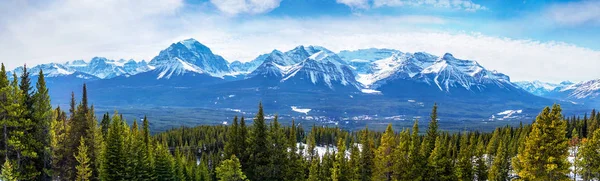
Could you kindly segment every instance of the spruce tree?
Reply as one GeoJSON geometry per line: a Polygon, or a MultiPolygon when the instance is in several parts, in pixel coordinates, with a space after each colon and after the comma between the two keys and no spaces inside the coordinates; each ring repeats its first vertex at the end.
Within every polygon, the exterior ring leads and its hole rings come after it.
{"type": "Polygon", "coordinates": [[[292,122],[290,129],[289,128],[288,143],[289,151],[287,152],[288,156],[289,163],[288,168],[285,175],[285,180],[306,180],[305,166],[303,154],[303,150],[298,150],[297,144],[296,127],[295,122],[293,119],[292,122]]]}
{"type": "Polygon", "coordinates": [[[278,121],[278,116],[276,115],[270,125],[268,140],[269,158],[269,164],[267,169],[269,170],[268,176],[268,180],[284,180],[285,173],[289,172],[288,170],[293,168],[289,168],[289,159],[287,159],[288,154],[288,148],[289,144],[284,132],[280,125],[278,121]]]}
{"type": "Polygon", "coordinates": [[[422,180],[425,173],[427,160],[420,152],[420,147],[422,143],[419,134],[418,120],[415,120],[412,130],[411,139],[411,144],[409,148],[409,161],[410,161],[407,167],[409,167],[409,178],[412,178],[412,180],[422,180]]]}
{"type": "Polygon", "coordinates": [[[237,139],[241,138],[237,135],[239,134],[238,118],[239,117],[235,116],[232,123],[227,132],[227,141],[225,142],[224,151],[226,157],[230,157],[232,155],[236,155],[236,157],[240,157],[240,151],[237,149],[240,148],[236,144],[240,142],[237,139]]]}
{"type": "Polygon", "coordinates": [[[445,138],[438,136],[436,140],[434,148],[428,159],[428,171],[427,176],[424,180],[435,180],[446,181],[455,180],[454,174],[452,170],[452,163],[448,155],[446,143],[445,138]]]}
{"type": "Polygon", "coordinates": [[[473,159],[472,161],[473,156],[472,149],[469,145],[468,140],[469,135],[465,133],[462,137],[461,135],[460,144],[460,149],[457,162],[456,165],[456,169],[455,169],[458,180],[468,181],[472,181],[473,179],[473,159]]]}
{"type": "Polygon", "coordinates": [[[81,137],[80,140],[80,145],[79,145],[77,154],[75,155],[74,156],[78,164],[76,167],[76,180],[79,181],[89,181],[92,175],[92,173],[89,163],[90,165],[90,160],[88,156],[87,155],[88,149],[86,145],[85,146],[85,141],[83,137],[81,137]]]}
{"type": "Polygon", "coordinates": [[[349,169],[348,180],[353,181],[357,181],[361,180],[360,173],[361,169],[360,164],[360,150],[356,144],[352,144],[350,147],[350,156],[348,166],[347,168],[349,169]]]}
{"type": "Polygon", "coordinates": [[[250,180],[265,180],[269,178],[269,170],[268,166],[270,162],[269,148],[272,147],[268,141],[268,131],[267,126],[265,122],[263,110],[262,103],[261,103],[257,114],[254,120],[253,127],[249,140],[249,145],[248,152],[250,156],[248,162],[249,160],[249,165],[247,175],[250,180]]]}
{"type": "Polygon", "coordinates": [[[482,136],[479,136],[476,147],[475,162],[475,169],[474,174],[476,178],[475,180],[480,181],[486,181],[488,177],[488,170],[484,155],[486,146],[485,148],[484,142],[482,138],[482,136]]]}
{"type": "Polygon", "coordinates": [[[40,69],[36,86],[36,91],[33,96],[32,115],[32,121],[35,126],[33,132],[34,136],[38,143],[35,144],[37,152],[38,158],[34,161],[36,161],[36,169],[42,171],[39,180],[50,180],[51,178],[49,174],[51,167],[50,139],[50,125],[52,121],[53,116],[53,112],[47,87],[46,86],[44,75],[42,70],[40,69]]]}
{"type": "Polygon", "coordinates": [[[373,175],[374,161],[375,154],[373,150],[374,150],[374,143],[373,138],[369,135],[369,131],[367,126],[362,132],[361,141],[362,148],[360,160],[360,164],[361,172],[360,171],[362,181],[370,181],[373,175]]]}
{"type": "Polygon", "coordinates": [[[423,157],[428,158],[430,155],[435,146],[435,143],[438,136],[438,129],[437,104],[434,104],[431,114],[430,118],[431,118],[428,128],[427,133],[424,138],[423,142],[424,142],[421,147],[421,153],[423,157]]]}
{"type": "Polygon", "coordinates": [[[552,109],[546,107],[537,117],[535,122],[533,123],[531,132],[527,138],[524,150],[517,155],[517,160],[513,164],[520,179],[527,180],[568,180],[567,174],[569,173],[569,168],[570,164],[567,160],[568,152],[568,141],[566,137],[566,122],[562,120],[561,109],[559,105],[554,105],[552,109]]]}
{"type": "Polygon", "coordinates": [[[489,171],[488,177],[490,181],[502,181],[509,180],[508,174],[509,172],[509,167],[510,165],[508,157],[509,157],[508,152],[505,141],[501,141],[499,144],[495,157],[489,171]]]}
{"type": "Polygon", "coordinates": [[[126,142],[125,134],[127,129],[123,121],[116,112],[112,119],[110,127],[108,133],[108,137],[106,141],[106,149],[104,155],[105,158],[103,167],[104,171],[103,180],[125,180],[127,176],[126,170],[127,162],[127,155],[125,146],[126,142]]]}
{"type": "Polygon", "coordinates": [[[67,155],[65,154],[67,147],[68,140],[67,134],[70,129],[68,124],[66,123],[67,119],[67,114],[58,107],[57,107],[55,111],[53,120],[50,127],[50,146],[52,173],[52,180],[65,180],[69,176],[66,174],[70,172],[70,168],[66,165],[68,158],[72,155],[67,155]]]}
{"type": "Polygon", "coordinates": [[[7,128],[5,134],[8,138],[6,142],[9,149],[7,153],[9,154],[14,154],[15,164],[15,168],[19,180],[28,180],[37,178],[41,173],[41,171],[37,170],[34,160],[39,158],[36,152],[36,145],[39,143],[35,139],[34,135],[28,133],[33,130],[35,126],[29,117],[29,111],[25,101],[27,96],[25,96],[17,83],[18,79],[16,74],[13,74],[13,80],[7,89],[7,101],[1,106],[4,108],[6,115],[3,123],[7,128]]]}
{"type": "Polygon", "coordinates": [[[381,138],[381,143],[377,150],[375,154],[375,160],[374,164],[375,166],[373,176],[373,180],[389,181],[392,180],[394,165],[393,152],[397,145],[394,132],[391,124],[388,124],[386,130],[381,138]]]}
{"type": "Polygon", "coordinates": [[[154,172],[155,180],[160,181],[173,181],[174,179],[173,159],[168,149],[165,144],[156,143],[155,158],[155,168],[154,172]]]}
{"type": "Polygon", "coordinates": [[[337,151],[335,155],[335,159],[333,167],[334,167],[332,173],[332,180],[335,181],[341,181],[348,180],[348,172],[346,154],[346,143],[345,139],[343,135],[339,135],[337,139],[338,139],[337,147],[337,151]]]}
{"type": "Polygon", "coordinates": [[[596,179],[600,179],[600,152],[597,150],[600,150],[600,129],[598,129],[588,139],[583,141],[582,145],[576,159],[575,163],[577,167],[579,167],[578,171],[581,176],[586,180],[596,179]]]}
{"type": "Polygon", "coordinates": [[[405,129],[400,134],[399,143],[395,150],[393,155],[394,165],[393,167],[394,171],[394,180],[408,180],[412,179],[410,171],[411,167],[410,150],[411,144],[412,146],[409,130],[405,129]]]}

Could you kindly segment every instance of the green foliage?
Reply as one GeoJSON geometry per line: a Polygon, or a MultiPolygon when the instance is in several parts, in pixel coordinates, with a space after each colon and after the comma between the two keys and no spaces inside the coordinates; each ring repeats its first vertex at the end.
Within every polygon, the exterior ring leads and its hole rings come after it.
{"type": "Polygon", "coordinates": [[[393,125],[389,124],[381,139],[381,143],[376,152],[375,153],[375,168],[373,174],[373,180],[377,180],[388,181],[392,180],[394,165],[393,152],[396,148],[397,145],[394,132],[393,131],[392,126],[393,125]]]}
{"type": "Polygon", "coordinates": [[[83,137],[81,137],[80,140],[80,145],[79,145],[77,154],[75,155],[74,156],[78,164],[76,167],[76,180],[79,181],[89,181],[92,175],[92,172],[90,166],[90,159],[87,155],[88,149],[86,145],[85,146],[85,141],[83,137]]]}
{"type": "Polygon", "coordinates": [[[247,180],[245,174],[242,172],[240,163],[238,158],[234,155],[232,155],[230,159],[223,161],[216,169],[216,174],[219,181],[243,181],[247,180]]]}
{"type": "Polygon", "coordinates": [[[576,160],[576,166],[580,168],[579,173],[586,179],[600,179],[600,151],[599,153],[600,147],[600,128],[591,134],[593,135],[588,139],[583,141],[583,142],[576,160]]]}
{"type": "Polygon", "coordinates": [[[0,177],[1,180],[6,181],[17,181],[17,179],[16,174],[12,165],[10,161],[8,160],[3,164],[2,169],[2,171],[0,177]]]}
{"type": "Polygon", "coordinates": [[[531,132],[527,138],[525,143],[525,147],[523,151],[519,152],[517,162],[513,163],[520,179],[527,180],[568,180],[567,174],[569,170],[570,163],[567,161],[568,151],[568,141],[566,137],[566,122],[562,118],[561,109],[559,105],[554,105],[552,109],[546,107],[537,117],[535,122],[533,123],[531,132]]]}

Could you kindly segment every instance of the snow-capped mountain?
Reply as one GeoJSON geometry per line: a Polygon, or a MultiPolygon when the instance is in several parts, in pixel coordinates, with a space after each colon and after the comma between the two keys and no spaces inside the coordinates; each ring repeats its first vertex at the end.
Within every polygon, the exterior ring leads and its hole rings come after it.
{"type": "Polygon", "coordinates": [[[575,84],[570,85],[554,91],[548,94],[549,97],[568,100],[576,102],[584,102],[582,103],[590,102],[600,104],[599,97],[600,99],[600,78],[595,80],[586,81],[575,84]]]}
{"type": "Polygon", "coordinates": [[[282,52],[278,50],[273,50],[271,53],[262,55],[255,59],[254,61],[262,60],[261,64],[252,71],[247,77],[250,78],[260,76],[266,77],[273,76],[279,78],[283,76],[288,73],[293,66],[305,60],[314,54],[322,50],[326,50],[325,48],[316,46],[298,46],[293,49],[286,52],[282,52]]]}
{"type": "MultiPolygon", "coordinates": [[[[27,70],[35,75],[41,69],[46,77],[57,77],[71,75],[77,72],[82,73],[80,77],[107,79],[119,76],[126,76],[133,75],[150,70],[151,68],[145,61],[139,62],[132,60],[127,61],[123,60],[112,60],[102,57],[93,57],[89,63],[83,60],[77,60],[60,64],[61,63],[55,63],[41,64],[33,67],[29,67],[27,70]],[[89,76],[82,76],[87,75],[89,76]]],[[[23,67],[18,67],[13,71],[21,75],[23,67]]]]}
{"type": "Polygon", "coordinates": [[[562,82],[558,84],[554,83],[543,82],[536,80],[534,81],[524,81],[514,82],[516,85],[525,90],[535,95],[541,96],[545,96],[550,93],[556,90],[559,90],[566,87],[574,84],[574,83],[567,81],[562,82]]]}
{"type": "Polygon", "coordinates": [[[379,60],[372,61],[369,65],[372,73],[364,73],[358,74],[358,80],[367,87],[374,89],[399,79],[419,82],[434,86],[441,91],[450,92],[455,88],[465,89],[471,91],[480,90],[484,89],[487,85],[494,85],[500,87],[513,86],[509,77],[501,73],[495,71],[491,71],[486,69],[475,61],[458,59],[449,53],[444,54],[441,58],[430,54],[421,52],[414,53],[404,53],[397,51],[390,56],[379,60]]]}
{"type": "Polygon", "coordinates": [[[391,49],[381,49],[372,48],[368,49],[361,49],[352,51],[344,50],[338,53],[338,56],[345,61],[348,62],[351,67],[353,67],[356,72],[360,74],[373,73],[372,66],[370,66],[371,62],[388,58],[395,54],[401,53],[400,51],[391,49]]]}
{"type": "Polygon", "coordinates": [[[492,84],[502,88],[506,86],[514,86],[510,81],[510,79],[507,75],[494,71],[487,70],[475,61],[458,59],[451,54],[447,53],[445,55],[437,60],[431,65],[427,67],[417,75],[417,79],[432,85],[436,85],[442,91],[450,92],[453,87],[461,87],[467,90],[480,90],[485,89],[485,86],[492,84]]]}
{"type": "MultiPolygon", "coordinates": [[[[38,75],[38,73],[41,69],[43,72],[45,77],[57,77],[61,76],[70,75],[74,73],[75,71],[66,66],[62,64],[53,63],[49,63],[47,64],[42,64],[32,67],[27,67],[28,71],[32,75],[38,75]]],[[[23,71],[23,67],[19,67],[8,73],[9,74],[16,73],[17,75],[21,75],[23,71]]]]}
{"type": "Polygon", "coordinates": [[[168,79],[172,76],[182,75],[186,73],[208,74],[215,77],[222,77],[231,73],[228,62],[220,56],[213,54],[211,50],[206,46],[193,39],[188,39],[172,44],[166,49],[161,51],[158,56],[154,57],[149,63],[150,66],[155,67],[154,71],[158,73],[157,79],[168,79]]]}
{"type": "Polygon", "coordinates": [[[338,56],[334,53],[326,49],[320,49],[320,50],[301,62],[291,67],[282,80],[282,82],[297,81],[309,81],[313,84],[323,84],[332,89],[339,86],[347,87],[351,87],[359,90],[361,87],[360,83],[356,81],[355,74],[350,66],[338,56]]]}

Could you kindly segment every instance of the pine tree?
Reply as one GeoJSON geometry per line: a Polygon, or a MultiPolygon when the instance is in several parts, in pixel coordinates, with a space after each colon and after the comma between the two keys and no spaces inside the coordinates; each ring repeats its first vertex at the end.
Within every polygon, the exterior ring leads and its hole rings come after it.
{"type": "Polygon", "coordinates": [[[501,141],[499,144],[498,149],[496,152],[496,155],[489,171],[488,177],[490,181],[502,181],[509,180],[508,176],[510,163],[509,164],[508,155],[509,157],[508,152],[505,141],[501,141]]]}
{"type": "Polygon", "coordinates": [[[238,118],[239,117],[235,116],[233,122],[229,128],[227,134],[227,140],[225,143],[224,149],[225,155],[226,157],[230,157],[232,155],[236,155],[236,157],[240,157],[240,151],[236,149],[240,148],[236,144],[240,141],[236,140],[240,137],[238,136],[239,132],[238,118]]]}
{"type": "Polygon", "coordinates": [[[348,166],[347,168],[349,169],[348,180],[353,181],[358,181],[361,179],[360,174],[361,169],[360,164],[360,150],[356,144],[352,144],[350,147],[350,156],[348,166]]]}
{"type": "Polygon", "coordinates": [[[70,168],[66,164],[68,159],[66,158],[72,156],[65,154],[67,147],[68,140],[67,134],[70,129],[69,125],[66,123],[67,119],[66,113],[61,110],[58,106],[55,111],[53,120],[51,123],[50,134],[50,149],[52,161],[51,163],[52,169],[52,174],[53,180],[65,180],[69,176],[66,174],[70,172],[70,168]]]}
{"type": "Polygon", "coordinates": [[[239,159],[243,170],[247,170],[249,165],[248,162],[249,158],[248,149],[248,138],[249,136],[248,129],[245,122],[245,118],[243,116],[240,120],[239,128],[238,129],[239,133],[236,135],[238,135],[238,139],[236,139],[237,143],[236,144],[240,153],[239,152],[240,156],[239,159]]]}
{"type": "Polygon", "coordinates": [[[375,166],[373,176],[373,180],[377,180],[388,181],[392,180],[394,164],[393,153],[397,145],[394,132],[391,124],[388,124],[386,130],[381,138],[381,143],[376,152],[375,157],[375,166]]]}
{"type": "Polygon", "coordinates": [[[597,151],[600,150],[600,129],[598,129],[588,139],[584,139],[575,163],[578,168],[579,173],[583,178],[587,180],[596,179],[600,179],[600,152],[597,151]]]}
{"type": "Polygon", "coordinates": [[[174,180],[174,177],[173,160],[169,151],[164,144],[160,144],[156,143],[155,158],[155,171],[154,169],[155,179],[158,181],[170,181],[174,180]]]}
{"type": "Polygon", "coordinates": [[[554,105],[552,109],[546,107],[537,117],[535,122],[533,123],[531,132],[527,138],[524,150],[517,155],[517,162],[513,164],[520,179],[527,180],[568,180],[567,174],[569,173],[569,164],[567,160],[568,152],[568,141],[566,137],[566,122],[562,120],[561,109],[559,105],[554,105]]]}
{"type": "Polygon", "coordinates": [[[337,139],[338,139],[337,147],[337,151],[335,155],[335,159],[333,167],[334,167],[332,173],[332,180],[335,181],[341,181],[348,180],[347,175],[348,177],[348,172],[346,156],[346,143],[345,139],[343,135],[339,135],[337,139]]]}
{"type": "Polygon", "coordinates": [[[269,170],[268,166],[270,161],[269,149],[265,149],[272,147],[268,141],[268,133],[267,126],[265,122],[262,104],[259,104],[259,109],[257,114],[254,120],[253,127],[249,140],[250,144],[249,143],[248,153],[250,154],[248,172],[247,170],[247,175],[250,180],[264,180],[269,178],[269,170]]]}
{"type": "Polygon", "coordinates": [[[319,181],[321,180],[320,175],[320,158],[316,155],[311,158],[311,161],[309,169],[309,175],[307,180],[310,181],[319,181]]]}
{"type": "Polygon", "coordinates": [[[360,160],[361,176],[361,180],[364,181],[370,181],[372,177],[374,165],[374,156],[375,158],[373,138],[369,136],[369,132],[368,127],[363,130],[363,131],[361,139],[362,149],[360,160]]]}
{"type": "Polygon", "coordinates": [[[475,169],[474,174],[476,178],[477,181],[486,181],[488,177],[488,170],[485,159],[484,155],[486,146],[485,148],[484,142],[482,138],[482,136],[480,136],[477,142],[476,150],[475,163],[475,169]]]}
{"type": "Polygon", "coordinates": [[[139,177],[140,180],[152,180],[154,177],[153,172],[154,174],[154,165],[153,167],[154,158],[152,150],[152,146],[150,140],[150,133],[149,122],[146,116],[144,116],[142,131],[141,135],[142,147],[140,151],[139,159],[141,160],[140,170],[141,174],[139,177]]]}
{"type": "Polygon", "coordinates": [[[409,174],[411,174],[407,177],[412,179],[410,180],[422,180],[425,172],[425,168],[426,166],[427,160],[420,152],[420,147],[422,143],[419,134],[418,120],[415,120],[412,130],[411,139],[411,144],[409,148],[409,161],[410,161],[408,165],[409,169],[409,174]]]}
{"type": "Polygon", "coordinates": [[[244,173],[242,172],[240,163],[238,158],[234,155],[232,155],[230,159],[223,161],[220,166],[216,168],[216,175],[219,181],[245,181],[246,177],[244,173]]]}
{"type": "Polygon", "coordinates": [[[2,170],[0,177],[1,180],[6,181],[17,181],[17,177],[14,169],[12,165],[8,159],[3,165],[2,170]]]}
{"type": "Polygon", "coordinates": [[[28,108],[25,101],[27,96],[26,97],[20,88],[19,88],[17,75],[13,73],[13,81],[10,86],[6,88],[7,101],[2,106],[6,112],[5,118],[2,122],[7,128],[5,134],[8,138],[7,145],[10,150],[6,150],[9,155],[11,150],[15,156],[15,168],[19,180],[26,180],[33,179],[39,176],[42,173],[36,169],[34,160],[38,158],[36,147],[35,147],[38,143],[33,134],[26,134],[33,130],[35,126],[29,117],[30,117],[28,108]]]}
{"type": "Polygon", "coordinates": [[[289,163],[285,178],[285,180],[305,180],[306,178],[304,159],[303,155],[302,150],[298,150],[297,144],[296,127],[295,122],[293,119],[292,122],[290,129],[289,128],[288,143],[289,151],[287,152],[288,156],[289,163]]]}
{"type": "Polygon", "coordinates": [[[269,180],[283,180],[285,175],[288,171],[289,167],[289,160],[287,159],[288,147],[289,143],[281,126],[278,121],[278,116],[276,115],[271,123],[269,131],[268,142],[270,146],[269,155],[269,164],[267,169],[269,170],[268,176],[269,180]]]}
{"type": "Polygon", "coordinates": [[[460,149],[458,157],[458,160],[456,164],[456,170],[455,168],[457,178],[460,180],[467,181],[472,181],[474,176],[473,175],[473,162],[472,158],[473,158],[472,148],[470,146],[469,148],[468,139],[469,135],[465,133],[462,137],[461,135],[460,144],[460,149]]]}
{"type": "Polygon", "coordinates": [[[90,165],[90,160],[88,156],[87,155],[88,149],[86,145],[85,146],[85,141],[83,137],[81,137],[80,140],[80,145],[79,145],[77,154],[75,155],[74,156],[78,163],[76,167],[76,180],[79,181],[89,181],[92,175],[92,173],[89,163],[90,165]]]}
{"type": "Polygon", "coordinates": [[[438,136],[435,143],[435,146],[428,160],[428,171],[427,176],[424,180],[455,180],[450,158],[449,159],[447,149],[445,138],[438,136]]]}
{"type": "Polygon", "coordinates": [[[410,168],[411,164],[410,155],[411,140],[409,131],[406,129],[400,133],[399,143],[395,150],[394,149],[393,160],[395,161],[393,169],[394,169],[394,180],[410,180],[411,178],[410,168]]]}
{"type": "Polygon", "coordinates": [[[110,121],[111,121],[109,113],[108,112],[104,114],[100,124],[101,125],[102,133],[103,137],[106,138],[108,133],[108,130],[110,126],[110,121]]]}
{"type": "Polygon", "coordinates": [[[120,118],[116,112],[113,116],[110,127],[108,133],[108,137],[106,141],[106,149],[104,155],[104,171],[103,180],[122,180],[126,179],[127,175],[126,170],[127,163],[126,152],[125,146],[126,142],[125,134],[127,130],[125,123],[120,118]]]}
{"type": "Polygon", "coordinates": [[[421,147],[421,153],[423,157],[428,158],[430,155],[435,146],[435,143],[438,136],[438,129],[437,104],[434,104],[431,115],[431,119],[429,125],[426,136],[424,138],[423,142],[424,142],[421,147]]]}
{"type": "MultiPolygon", "coordinates": [[[[29,73],[26,65],[24,65],[22,74],[20,76],[19,88],[23,94],[24,98],[24,102],[25,106],[28,111],[26,114],[25,118],[28,119],[32,119],[32,116],[30,110],[33,110],[33,101],[32,96],[33,98],[31,84],[30,73],[29,73]]],[[[18,79],[14,79],[15,82],[18,79]]]]}
{"type": "Polygon", "coordinates": [[[34,136],[38,143],[35,145],[36,147],[38,158],[34,161],[36,161],[36,169],[42,171],[39,180],[51,180],[49,173],[51,169],[50,137],[49,133],[50,131],[50,125],[52,121],[53,116],[53,112],[47,87],[46,86],[44,75],[42,70],[40,69],[36,86],[36,91],[33,96],[32,113],[32,121],[35,126],[33,132],[34,136]]]}

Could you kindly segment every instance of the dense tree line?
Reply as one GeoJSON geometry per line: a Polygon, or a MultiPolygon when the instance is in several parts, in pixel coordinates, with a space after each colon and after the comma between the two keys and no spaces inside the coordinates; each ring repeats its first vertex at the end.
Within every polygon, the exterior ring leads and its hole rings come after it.
{"type": "Polygon", "coordinates": [[[38,73],[36,86],[31,85],[30,74],[25,66],[22,75],[14,75],[9,79],[2,64],[0,72],[0,124],[2,132],[0,142],[1,180],[229,180],[313,180],[317,181],[420,180],[570,180],[571,165],[577,175],[585,180],[600,179],[600,114],[594,110],[584,117],[563,117],[560,105],[544,108],[532,124],[522,124],[516,127],[500,127],[489,133],[476,131],[455,133],[445,132],[438,128],[437,106],[433,107],[426,131],[419,130],[419,121],[415,120],[413,128],[396,132],[390,123],[384,132],[371,131],[367,128],[353,132],[340,129],[313,125],[309,131],[293,121],[290,126],[280,125],[277,115],[271,120],[267,120],[260,104],[256,115],[251,119],[235,117],[230,125],[184,127],[150,135],[150,120],[145,118],[128,125],[120,113],[104,114],[99,123],[94,111],[94,106],[88,102],[85,84],[79,102],[71,92],[71,102],[67,111],[60,107],[52,108],[42,71],[38,73]],[[573,165],[566,159],[570,155],[575,157],[573,165]]]}

